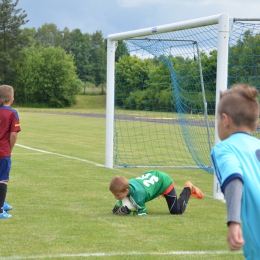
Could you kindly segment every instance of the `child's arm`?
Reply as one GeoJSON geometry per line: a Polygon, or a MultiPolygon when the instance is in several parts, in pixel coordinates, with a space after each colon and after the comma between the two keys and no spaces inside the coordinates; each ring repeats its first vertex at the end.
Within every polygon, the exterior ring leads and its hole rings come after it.
{"type": "Polygon", "coordinates": [[[137,210],[133,211],[133,215],[146,215],[148,214],[147,211],[144,198],[142,197],[144,196],[134,196],[136,197],[130,196],[130,199],[135,207],[137,208],[135,209],[137,210]]]}
{"type": "Polygon", "coordinates": [[[144,207],[140,208],[142,209],[138,209],[137,214],[138,215],[147,215],[148,214],[146,208],[144,207]]]}
{"type": "Polygon", "coordinates": [[[227,239],[229,246],[231,250],[238,250],[242,247],[244,243],[244,238],[243,240],[242,233],[240,224],[240,220],[241,200],[242,196],[243,184],[241,180],[237,178],[233,180],[229,183],[227,185],[224,192],[225,194],[227,210],[227,214],[228,232],[227,239]]]}
{"type": "Polygon", "coordinates": [[[17,132],[11,132],[10,135],[10,150],[11,152],[16,142],[17,138],[17,132]]]}

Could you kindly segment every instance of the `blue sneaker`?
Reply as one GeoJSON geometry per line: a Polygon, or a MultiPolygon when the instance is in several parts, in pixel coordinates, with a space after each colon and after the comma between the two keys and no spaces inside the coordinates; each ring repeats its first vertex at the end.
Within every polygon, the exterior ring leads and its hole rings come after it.
{"type": "Polygon", "coordinates": [[[3,207],[4,212],[5,211],[9,211],[12,210],[12,206],[10,205],[5,201],[3,207]]]}
{"type": "Polygon", "coordinates": [[[13,216],[9,214],[5,211],[2,212],[4,213],[0,213],[0,219],[10,218],[13,216]]]}

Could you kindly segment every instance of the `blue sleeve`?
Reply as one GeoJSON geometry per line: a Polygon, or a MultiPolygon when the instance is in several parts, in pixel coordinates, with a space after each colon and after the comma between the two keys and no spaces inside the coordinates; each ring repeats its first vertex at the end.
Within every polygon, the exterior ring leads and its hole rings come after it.
{"type": "Polygon", "coordinates": [[[243,182],[243,173],[240,162],[239,161],[235,154],[230,148],[221,142],[214,147],[211,153],[211,158],[214,169],[217,177],[220,184],[221,190],[224,194],[225,188],[228,184],[230,182],[235,179],[239,179],[243,182]]]}

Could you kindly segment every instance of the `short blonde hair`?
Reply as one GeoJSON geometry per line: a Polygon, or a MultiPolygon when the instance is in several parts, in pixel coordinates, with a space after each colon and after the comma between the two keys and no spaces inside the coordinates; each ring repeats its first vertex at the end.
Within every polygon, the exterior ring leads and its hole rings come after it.
{"type": "Polygon", "coordinates": [[[8,85],[1,85],[0,88],[0,105],[2,105],[10,101],[14,96],[14,92],[13,87],[12,87],[8,85]]]}
{"type": "Polygon", "coordinates": [[[113,178],[110,183],[109,188],[112,193],[119,192],[125,192],[128,188],[129,190],[129,183],[127,179],[125,177],[121,176],[117,176],[113,178]]]}
{"type": "Polygon", "coordinates": [[[251,86],[248,84],[239,84],[232,86],[232,88],[220,93],[220,100],[218,106],[218,114],[222,114],[224,113],[230,116],[235,126],[246,126],[250,129],[253,129],[255,125],[258,121],[259,115],[259,103],[257,98],[258,92],[256,88],[251,86]]]}

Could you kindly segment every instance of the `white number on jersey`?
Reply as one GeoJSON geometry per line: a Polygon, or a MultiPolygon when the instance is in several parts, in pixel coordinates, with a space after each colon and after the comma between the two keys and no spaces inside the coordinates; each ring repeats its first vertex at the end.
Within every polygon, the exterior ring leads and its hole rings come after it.
{"type": "Polygon", "coordinates": [[[136,178],[137,179],[144,180],[143,183],[146,187],[149,187],[150,185],[154,185],[156,181],[157,183],[159,179],[157,176],[151,176],[150,178],[150,175],[152,174],[148,173],[146,174],[145,174],[140,177],[136,178]]]}

